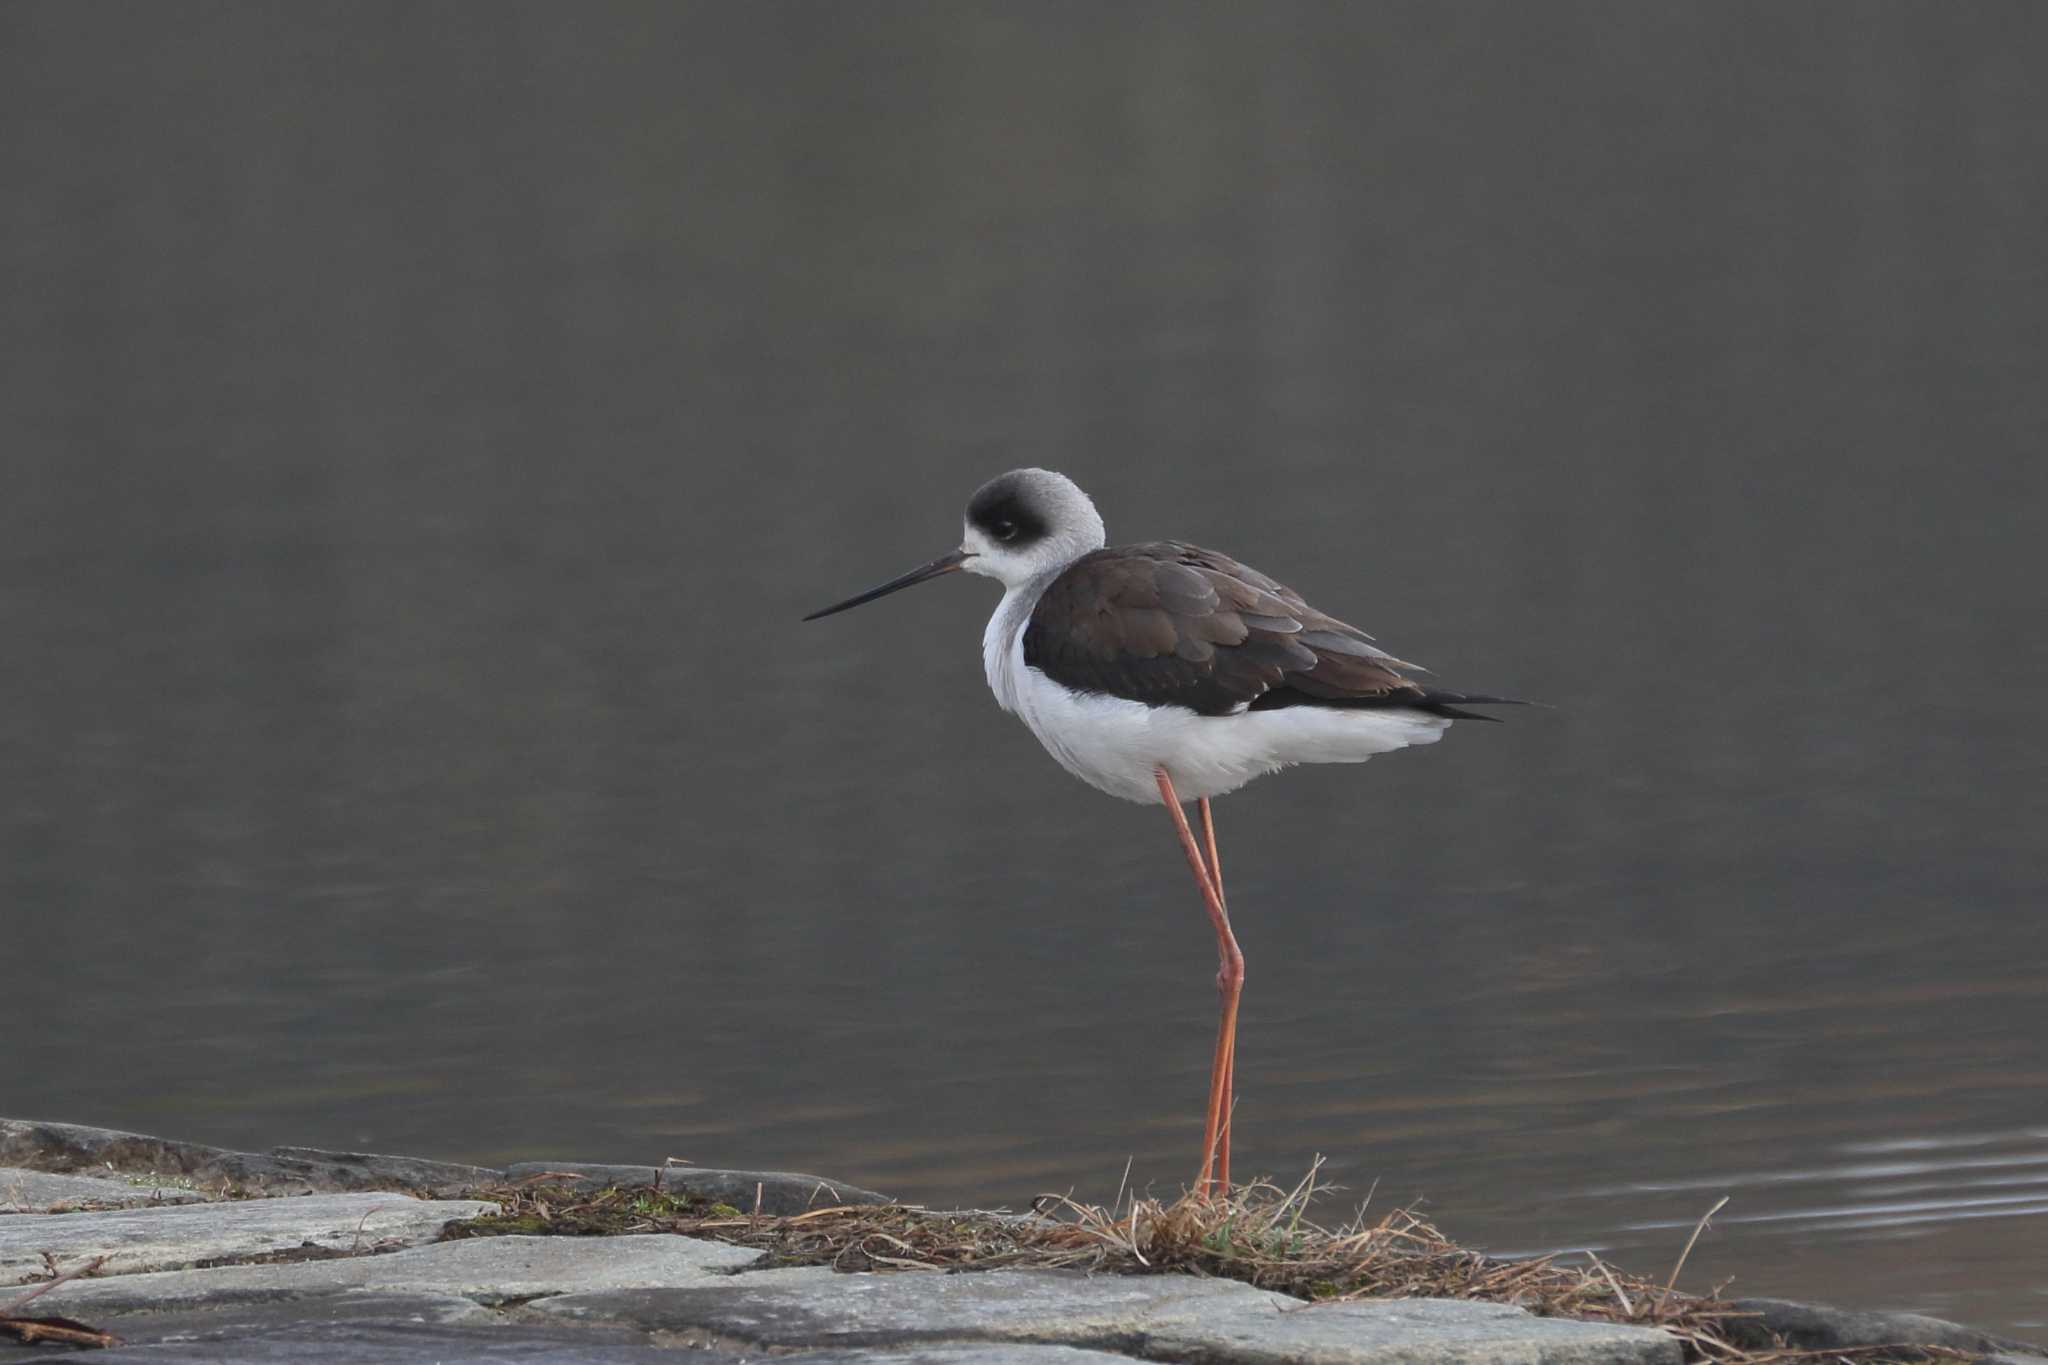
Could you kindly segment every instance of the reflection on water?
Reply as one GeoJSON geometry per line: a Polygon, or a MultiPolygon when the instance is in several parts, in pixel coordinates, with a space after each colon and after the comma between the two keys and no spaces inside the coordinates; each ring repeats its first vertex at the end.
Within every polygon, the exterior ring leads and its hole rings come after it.
{"type": "Polygon", "coordinates": [[[941,1204],[1178,1183],[1191,1175],[1212,1025],[1210,941],[1164,820],[1074,785],[984,695],[977,650],[988,585],[948,582],[807,628],[800,613],[949,545],[966,492],[1010,464],[1060,465],[1094,493],[1118,538],[1182,535],[1241,555],[1460,684],[1555,702],[1419,752],[1263,782],[1218,808],[1249,975],[1240,1048],[1239,1160],[1288,1177],[1322,1154],[1351,1199],[1422,1200],[1451,1234],[1506,1251],[1580,1247],[1657,1274],[1724,1193],[1684,1283],[1919,1308],[2038,1335],[2048,1311],[2048,1059],[2043,1053],[2042,438],[2041,87],[2013,10],[1922,7],[1878,23],[1703,9],[1100,7],[1042,25],[1015,7],[676,7],[495,6],[488,30],[441,6],[390,26],[371,10],[18,8],[0,59],[8,307],[0,310],[0,904],[10,956],[0,1111],[129,1126],[243,1146],[294,1142],[492,1161],[566,1156],[808,1167],[941,1204]]]}

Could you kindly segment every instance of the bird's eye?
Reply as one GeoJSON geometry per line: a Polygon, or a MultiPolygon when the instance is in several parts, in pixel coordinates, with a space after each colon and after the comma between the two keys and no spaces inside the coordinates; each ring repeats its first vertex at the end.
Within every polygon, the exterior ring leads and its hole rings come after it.
{"type": "Polygon", "coordinates": [[[1016,523],[1006,520],[995,522],[990,531],[997,540],[1006,542],[1012,540],[1016,536],[1018,529],[1016,523]]]}

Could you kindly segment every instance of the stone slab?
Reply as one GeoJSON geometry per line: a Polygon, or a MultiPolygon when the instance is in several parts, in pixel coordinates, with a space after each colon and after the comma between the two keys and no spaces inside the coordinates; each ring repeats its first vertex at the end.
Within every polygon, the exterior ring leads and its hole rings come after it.
{"type": "MultiPolygon", "coordinates": [[[[750,1356],[717,1349],[695,1348],[669,1337],[656,1344],[647,1333],[597,1324],[565,1327],[489,1311],[468,1299],[436,1294],[349,1291],[317,1299],[245,1303],[96,1319],[94,1324],[115,1332],[121,1344],[91,1358],[112,1365],[141,1365],[145,1362],[211,1362],[262,1365],[306,1362],[312,1365],[488,1365],[498,1362],[548,1361],[571,1365],[736,1365],[750,1356]]],[[[996,1343],[924,1346],[884,1351],[825,1350],[787,1356],[788,1365],[1132,1365],[1128,1357],[1063,1347],[996,1343]]],[[[0,1361],[55,1358],[47,1351],[0,1346],[0,1361]]]]}
{"type": "Polygon", "coordinates": [[[673,1334],[685,1341],[739,1341],[778,1350],[808,1347],[900,1347],[940,1341],[1012,1341],[1100,1348],[1165,1360],[1225,1360],[1253,1365],[1510,1365],[1679,1365],[1683,1354],[1678,1340],[1655,1330],[1538,1318],[1509,1306],[1434,1300],[1315,1305],[1229,1281],[1176,1277],[1094,1277],[1058,1271],[1001,1271],[971,1274],[820,1275],[810,1271],[767,1271],[745,1275],[713,1290],[644,1290],[564,1296],[531,1304],[541,1314],[673,1334]]]}
{"type": "Polygon", "coordinates": [[[451,1241],[387,1254],[274,1265],[220,1267],[75,1280],[38,1298],[49,1312],[86,1320],[98,1315],[206,1308],[253,1302],[277,1302],[357,1290],[453,1294],[488,1306],[552,1295],[634,1288],[698,1285],[716,1282],[761,1259],[758,1251],[682,1236],[652,1234],[603,1238],[509,1236],[451,1241]]]}
{"type": "MultiPolygon", "coordinates": [[[[224,1311],[176,1312],[113,1319],[100,1324],[118,1333],[122,1344],[90,1358],[108,1365],[143,1365],[148,1362],[232,1362],[238,1365],[290,1365],[494,1365],[498,1362],[548,1361],[568,1365],[738,1365],[748,1357],[714,1349],[693,1349],[671,1340],[656,1345],[640,1332],[585,1326],[562,1328],[515,1321],[459,1300],[428,1294],[351,1294],[310,1305],[303,1303],[252,1304],[224,1311]]],[[[923,1346],[901,1350],[804,1352],[777,1358],[788,1365],[1131,1365],[1129,1357],[1064,1347],[997,1343],[923,1346]]],[[[50,1351],[0,1346],[0,1361],[55,1359],[50,1351]]]]}
{"type": "Polygon", "coordinates": [[[1736,1301],[1734,1307],[1754,1317],[1729,1319],[1725,1326],[1731,1340],[1752,1349],[1766,1349],[1776,1336],[1797,1349],[1819,1351],[1886,1345],[1948,1348],[1980,1354],[2047,1355],[2040,1346],[1998,1337],[1945,1320],[1910,1313],[1874,1312],[1770,1298],[1751,1298],[1736,1301]]]}
{"type": "Polygon", "coordinates": [[[0,1119],[0,1165],[58,1173],[100,1171],[188,1178],[200,1186],[227,1184],[252,1192],[282,1194],[378,1189],[408,1190],[452,1197],[503,1179],[496,1169],[406,1157],[330,1152],[300,1147],[279,1147],[263,1155],[115,1130],[40,1120],[0,1119]]]}
{"type": "Polygon", "coordinates": [[[1680,1365],[1684,1355],[1680,1341],[1667,1333],[1647,1328],[1537,1317],[1509,1305],[1440,1299],[1408,1299],[1294,1305],[1275,1314],[1245,1312],[1240,1305],[1195,1305],[1161,1314],[1147,1323],[1143,1354],[1154,1359],[1226,1358],[1238,1365],[1507,1365],[1680,1365]]]}
{"type": "Polygon", "coordinates": [[[71,1211],[84,1205],[115,1205],[132,1206],[203,1201],[207,1197],[199,1191],[160,1185],[138,1184],[111,1174],[103,1177],[52,1173],[14,1168],[0,1168],[0,1213],[43,1213],[71,1211]]]}
{"type": "Polygon", "coordinates": [[[547,1362],[551,1365],[741,1365],[738,1357],[716,1352],[665,1349],[648,1343],[592,1340],[588,1334],[505,1326],[482,1328],[346,1324],[298,1324],[228,1339],[172,1339],[93,1353],[94,1365],[357,1365],[499,1365],[506,1362],[547,1362]]]}
{"type": "MultiPolygon", "coordinates": [[[[517,1162],[508,1166],[505,1173],[508,1181],[518,1183],[546,1174],[558,1177],[560,1183],[577,1190],[595,1190],[612,1187],[627,1189],[652,1187],[655,1183],[657,1168],[651,1165],[566,1161],[517,1162]]],[[[536,1181],[552,1185],[555,1181],[536,1181]]]]}
{"type": "MultiPolygon", "coordinates": [[[[94,1365],[145,1365],[149,1362],[232,1363],[239,1365],[464,1365],[495,1365],[499,1362],[547,1361],[552,1365],[738,1365],[747,1358],[724,1352],[601,1340],[582,1329],[550,1331],[525,1327],[474,1328],[341,1323],[297,1325],[247,1334],[230,1342],[209,1338],[154,1341],[92,1354],[94,1365]]],[[[997,1344],[935,1347],[901,1352],[816,1352],[776,1358],[791,1365],[1131,1365],[1129,1357],[1062,1347],[997,1344]]],[[[39,1359],[55,1358],[45,1350],[39,1359]]]]}
{"type": "Polygon", "coordinates": [[[502,1181],[503,1174],[499,1169],[406,1156],[332,1151],[300,1146],[281,1146],[272,1148],[263,1158],[288,1177],[296,1175],[317,1189],[345,1190],[394,1188],[435,1193],[444,1197],[502,1181]]]}
{"type": "Polygon", "coordinates": [[[648,1187],[659,1178],[662,1189],[729,1204],[743,1212],[754,1212],[758,1196],[760,1212],[779,1217],[837,1204],[879,1205],[893,1202],[888,1196],[843,1182],[797,1172],[734,1170],[678,1165],[662,1167],[575,1162],[525,1162],[510,1166],[505,1174],[512,1182],[548,1172],[573,1174],[572,1187],[584,1189],[648,1187]]]}
{"type": "MultiPolygon", "coordinates": [[[[110,1365],[144,1365],[148,1362],[234,1362],[241,1365],[494,1365],[500,1362],[546,1361],[551,1365],[739,1365],[749,1357],[718,1351],[610,1339],[584,1328],[551,1330],[522,1325],[475,1327],[340,1321],[290,1324],[275,1328],[239,1322],[233,1335],[176,1333],[94,1354],[90,1359],[110,1365]]],[[[825,1351],[776,1357],[779,1365],[1131,1365],[1130,1357],[1064,1347],[1001,1343],[935,1346],[901,1351],[825,1351]]]]}
{"type": "Polygon", "coordinates": [[[1132,1365],[1130,1356],[1081,1348],[1003,1342],[966,1344],[935,1344],[896,1350],[832,1350],[801,1352],[775,1356],[775,1365],[1132,1365]]]}
{"type": "Polygon", "coordinates": [[[499,1206],[475,1201],[422,1201],[403,1194],[354,1193],[109,1211],[0,1218],[0,1285],[24,1283],[43,1275],[45,1251],[65,1269],[97,1256],[109,1257],[100,1274],[123,1274],[190,1267],[199,1261],[285,1251],[309,1245],[346,1250],[431,1241],[448,1221],[496,1211],[499,1206]]]}
{"type": "Polygon", "coordinates": [[[615,1323],[650,1331],[716,1336],[773,1348],[895,1346],[947,1340],[1006,1340],[1093,1346],[1141,1335],[1145,1320],[1195,1302],[1237,1301],[1271,1314],[1298,1301],[1230,1281],[1174,1277],[1087,1276],[1055,1271],[1021,1270],[954,1275],[914,1272],[846,1276],[818,1268],[751,1272],[715,1289],[634,1290],[561,1296],[529,1305],[538,1312],[578,1321],[615,1323]]]}

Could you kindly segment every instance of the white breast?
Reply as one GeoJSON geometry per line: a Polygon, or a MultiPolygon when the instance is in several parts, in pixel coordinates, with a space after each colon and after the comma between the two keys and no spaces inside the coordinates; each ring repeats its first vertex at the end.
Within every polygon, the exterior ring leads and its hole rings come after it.
{"type": "Polygon", "coordinates": [[[1423,712],[1302,706],[1207,717],[1182,707],[1159,707],[1104,695],[1071,692],[1024,662],[1022,635],[1044,583],[1010,589],[991,619],[984,637],[984,669],[999,706],[1018,715],[1055,759],[1072,774],[1109,795],[1146,804],[1161,804],[1154,773],[1164,767],[1183,801],[1222,795],[1257,777],[1301,762],[1360,762],[1378,753],[1436,741],[1452,722],[1423,712]]]}

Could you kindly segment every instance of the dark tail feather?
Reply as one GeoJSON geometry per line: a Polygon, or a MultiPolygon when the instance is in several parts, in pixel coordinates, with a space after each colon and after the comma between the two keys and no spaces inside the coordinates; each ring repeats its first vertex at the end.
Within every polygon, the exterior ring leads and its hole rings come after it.
{"type": "Polygon", "coordinates": [[[1534,705],[1538,704],[1521,699],[1456,692],[1447,690],[1431,689],[1424,692],[1421,700],[1412,704],[1415,708],[1447,719],[1484,721],[1498,723],[1501,718],[1461,709],[1473,705],[1534,705]]]}

